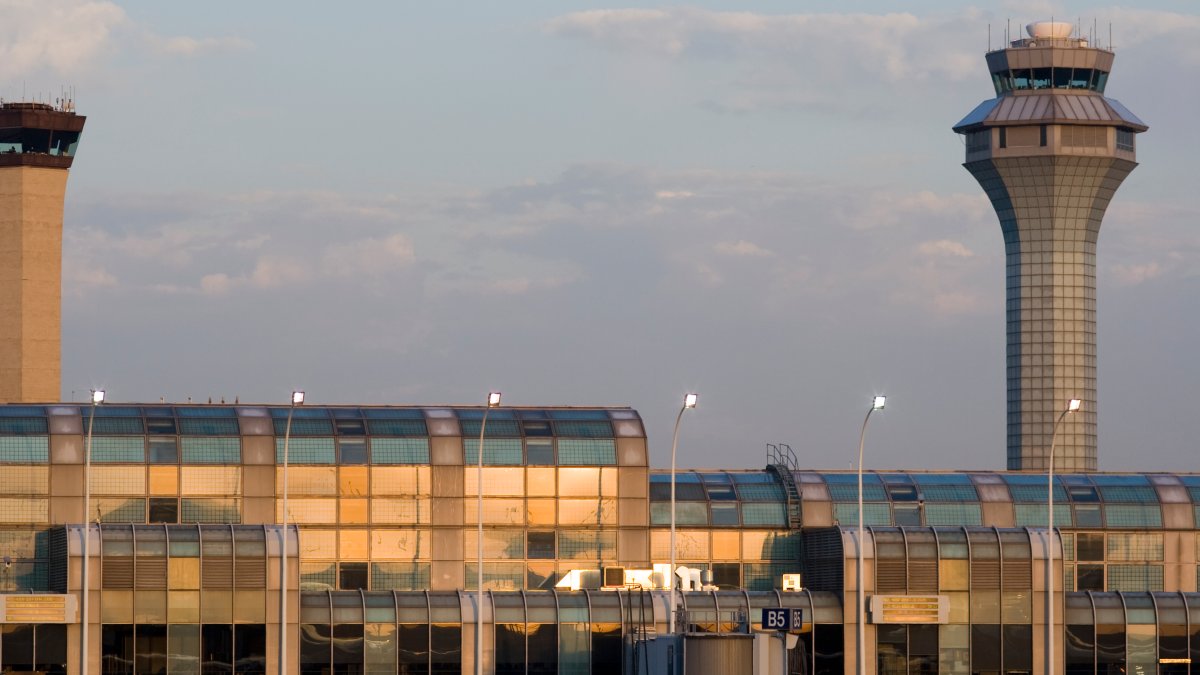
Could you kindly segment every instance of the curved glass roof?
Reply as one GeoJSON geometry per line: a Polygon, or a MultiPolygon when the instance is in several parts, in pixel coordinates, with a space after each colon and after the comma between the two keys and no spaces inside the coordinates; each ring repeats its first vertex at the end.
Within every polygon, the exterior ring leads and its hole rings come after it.
{"type": "MultiPolygon", "coordinates": [[[[1047,477],[1043,474],[995,472],[914,472],[870,471],[863,475],[864,522],[875,526],[1042,526],[1046,525],[1047,477]]],[[[1200,475],[1088,473],[1056,475],[1054,483],[1055,524],[1068,528],[1143,528],[1194,529],[1200,521],[1200,475]]],[[[679,471],[676,480],[676,524],[683,526],[787,526],[785,488],[770,471],[679,471]]],[[[802,498],[805,527],[857,524],[857,474],[853,472],[798,471],[793,474],[802,498]]],[[[653,470],[650,477],[651,525],[669,525],[670,472],[653,470]]]]}

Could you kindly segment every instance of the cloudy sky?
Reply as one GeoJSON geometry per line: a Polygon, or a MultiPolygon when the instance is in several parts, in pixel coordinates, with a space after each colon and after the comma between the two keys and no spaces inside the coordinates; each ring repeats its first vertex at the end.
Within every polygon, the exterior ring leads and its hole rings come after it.
{"type": "Polygon", "coordinates": [[[283,401],[298,386],[323,403],[472,404],[499,388],[512,405],[633,405],[647,421],[654,465],[667,466],[673,419],[683,392],[698,391],[701,405],[684,421],[681,466],[762,467],[766,442],[790,443],[806,467],[848,468],[870,395],[888,393],[889,408],[871,421],[868,467],[1004,468],[1003,244],[995,216],[962,162],[963,145],[949,127],[992,93],[982,54],[1024,23],[1057,17],[1111,34],[1118,58],[1108,91],[1152,126],[1139,141],[1140,166],[1123,186],[1105,219],[1099,254],[1100,462],[1105,469],[1196,470],[1194,390],[1199,377],[1200,209],[1196,175],[1200,11],[1192,0],[1145,0],[1124,5],[1032,1],[970,6],[955,2],[705,2],[608,6],[562,0],[513,3],[391,3],[0,0],[0,97],[53,99],[71,85],[88,126],[70,180],[64,235],[63,397],[77,399],[103,385],[114,399],[283,401]]]}

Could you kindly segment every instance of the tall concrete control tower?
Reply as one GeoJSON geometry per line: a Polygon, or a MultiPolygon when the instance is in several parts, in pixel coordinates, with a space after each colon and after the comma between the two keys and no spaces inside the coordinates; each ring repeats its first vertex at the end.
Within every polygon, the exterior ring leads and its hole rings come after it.
{"type": "Polygon", "coordinates": [[[85,120],[68,105],[56,107],[39,103],[0,103],[0,403],[27,402],[50,402],[60,400],[62,236],[63,209],[67,177],[85,120]]]}
{"type": "Polygon", "coordinates": [[[999,218],[1005,241],[1007,276],[1007,465],[1009,470],[1044,470],[1054,421],[1070,399],[1082,399],[1082,411],[1065,417],[1057,440],[1055,469],[1070,472],[1093,471],[1097,469],[1096,318],[1095,252],[1100,225],[1110,200],[1129,172],[1135,168],[1135,135],[1149,128],[1119,102],[1104,95],[1114,55],[1073,34],[1072,24],[1045,21],[1027,26],[1028,38],[1012,41],[1009,47],[988,53],[986,58],[996,93],[953,127],[966,137],[966,167],[985,190],[999,218]]]}

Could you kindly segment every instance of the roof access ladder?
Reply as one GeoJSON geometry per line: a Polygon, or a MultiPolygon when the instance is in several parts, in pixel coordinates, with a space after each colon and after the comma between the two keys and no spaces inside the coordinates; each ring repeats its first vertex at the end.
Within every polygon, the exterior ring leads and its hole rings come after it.
{"type": "Polygon", "coordinates": [[[801,495],[794,474],[798,467],[797,456],[790,446],[782,443],[776,444],[767,443],[767,470],[771,472],[780,480],[786,494],[788,525],[790,529],[800,529],[803,524],[801,495]]]}

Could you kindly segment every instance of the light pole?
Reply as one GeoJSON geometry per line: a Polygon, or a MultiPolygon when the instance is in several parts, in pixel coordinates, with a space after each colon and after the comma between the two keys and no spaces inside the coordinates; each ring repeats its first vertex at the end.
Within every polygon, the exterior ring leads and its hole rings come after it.
{"type": "Polygon", "coordinates": [[[865,663],[866,654],[865,633],[865,617],[864,558],[865,536],[863,498],[863,454],[867,425],[873,411],[885,409],[886,396],[875,396],[869,409],[864,419],[860,434],[857,471],[858,503],[857,587],[857,665],[856,672],[861,675],[866,672],[865,663]]]}
{"type": "Polygon", "coordinates": [[[293,391],[285,427],[283,450],[283,464],[281,492],[280,566],[279,627],[279,675],[287,675],[286,666],[287,658],[287,587],[288,583],[287,564],[287,553],[288,545],[287,522],[288,469],[290,432],[294,410],[304,403],[305,395],[304,391],[293,391]]]}
{"type": "Polygon", "coordinates": [[[84,526],[82,553],[83,563],[81,573],[82,596],[81,601],[80,658],[80,674],[85,675],[88,671],[89,596],[90,538],[90,471],[93,424],[97,406],[105,401],[105,390],[92,390],[91,395],[91,407],[85,445],[84,470],[84,502],[83,506],[84,526]]]}
{"type": "Polygon", "coordinates": [[[696,394],[690,393],[685,395],[683,404],[677,416],[674,428],[671,452],[670,515],[670,568],[667,580],[671,590],[669,620],[669,633],[674,636],[676,629],[676,610],[677,606],[675,574],[676,540],[676,453],[680,424],[685,411],[696,407],[698,398],[696,394]]]}
{"type": "Polygon", "coordinates": [[[1053,491],[1053,475],[1055,443],[1060,424],[1068,414],[1078,411],[1081,406],[1081,399],[1071,399],[1066,409],[1061,412],[1054,423],[1048,457],[1048,510],[1046,594],[1047,619],[1046,628],[1046,675],[1053,675],[1053,667],[1056,660],[1054,656],[1054,598],[1053,593],[1055,576],[1053,566],[1054,554],[1053,550],[1054,530],[1053,491]]]}
{"type": "Polygon", "coordinates": [[[501,400],[501,392],[489,392],[481,424],[477,457],[477,587],[476,613],[475,666],[476,675],[482,675],[483,611],[483,495],[482,497],[484,436],[488,414],[492,408],[499,407],[501,400]]]}

